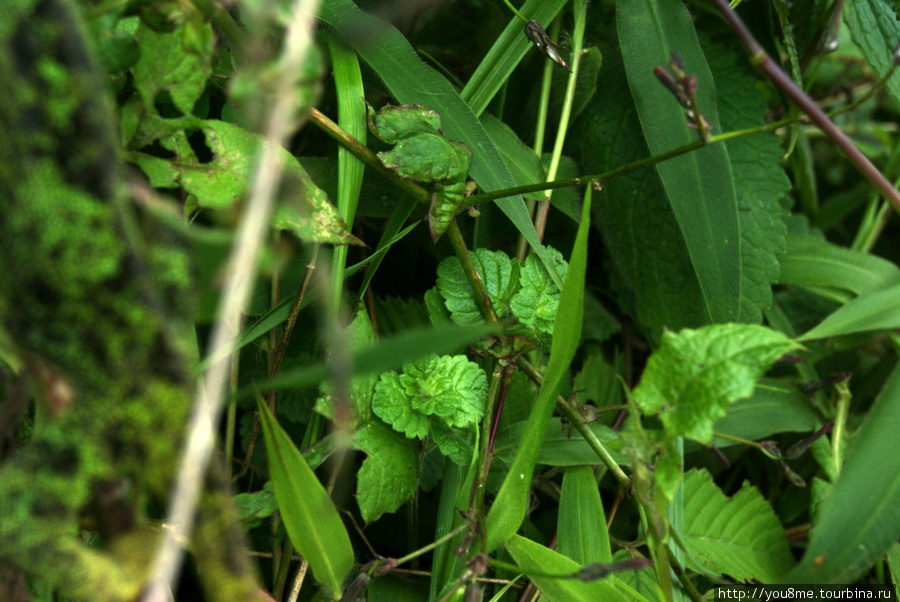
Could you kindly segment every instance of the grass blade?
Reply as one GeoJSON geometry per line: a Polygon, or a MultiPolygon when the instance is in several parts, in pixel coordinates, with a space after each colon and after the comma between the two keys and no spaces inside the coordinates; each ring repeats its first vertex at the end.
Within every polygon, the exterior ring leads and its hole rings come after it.
{"type": "Polygon", "coordinates": [[[515,534],[524,518],[528,493],[535,464],[544,437],[546,426],[554,407],[558,389],[564,376],[567,372],[580,340],[582,323],[584,286],[587,258],[587,238],[589,229],[591,197],[588,192],[583,205],[582,215],[559,303],[559,307],[554,327],[549,362],[542,386],[527,421],[522,437],[509,471],[488,514],[486,522],[488,551],[493,550],[515,534]]]}
{"type": "MultiPolygon", "coordinates": [[[[480,116],[503,84],[533,45],[523,34],[523,24],[519,18],[513,17],[491,48],[469,80],[460,95],[476,115],[480,116]]],[[[565,4],[567,0],[528,0],[518,11],[527,19],[536,21],[547,27],[565,4]]]]}
{"type": "Polygon", "coordinates": [[[612,556],[604,511],[596,479],[592,470],[586,466],[568,468],[564,473],[560,498],[558,528],[558,545],[560,553],[580,564],[601,563],[612,563],[612,556]]]}
{"type": "Polygon", "coordinates": [[[327,493],[290,438],[281,428],[265,403],[258,404],[268,457],[273,489],[286,529],[295,548],[308,562],[317,580],[327,587],[335,598],[340,597],[343,578],[353,566],[354,555],[347,532],[327,493]]]}

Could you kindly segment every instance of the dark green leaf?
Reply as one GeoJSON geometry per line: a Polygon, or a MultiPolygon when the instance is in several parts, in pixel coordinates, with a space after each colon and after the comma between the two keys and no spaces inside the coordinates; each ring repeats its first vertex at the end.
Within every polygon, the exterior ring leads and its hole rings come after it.
{"type": "MultiPolygon", "coordinates": [[[[656,166],[682,234],[703,295],[703,307],[709,322],[727,322],[739,319],[741,298],[741,234],[732,173],[727,150],[723,145],[711,145],[661,163],[656,166]]],[[[648,147],[652,153],[657,154],[695,141],[695,134],[685,126],[684,110],[653,74],[655,67],[668,64],[672,51],[679,51],[688,71],[698,77],[697,97],[700,109],[715,132],[719,132],[715,85],[700,46],[688,11],[680,0],[618,0],[616,13],[618,32],[629,85],[648,147]]]]}

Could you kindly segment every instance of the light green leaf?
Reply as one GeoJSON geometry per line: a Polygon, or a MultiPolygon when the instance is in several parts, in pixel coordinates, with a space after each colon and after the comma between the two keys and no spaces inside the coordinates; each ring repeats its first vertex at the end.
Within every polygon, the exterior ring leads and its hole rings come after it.
{"type": "MultiPolygon", "coordinates": [[[[723,145],[711,145],[661,163],[656,166],[685,242],[703,297],[703,307],[709,322],[729,322],[739,319],[741,296],[741,235],[732,173],[727,150],[723,145]]],[[[698,77],[697,97],[702,112],[716,133],[720,131],[716,105],[715,85],[695,33],[691,17],[681,0],[619,0],[616,4],[617,27],[629,85],[648,147],[655,155],[696,140],[694,132],[685,126],[684,110],[666,88],[653,75],[654,68],[669,63],[673,49],[679,52],[689,73],[698,77]]]]}
{"type": "Polygon", "coordinates": [[[582,323],[584,287],[587,258],[587,245],[591,199],[589,190],[585,196],[582,215],[562,291],[557,318],[552,339],[549,362],[540,391],[528,418],[522,437],[509,471],[489,511],[486,522],[487,551],[491,551],[514,535],[524,519],[528,494],[534,469],[543,439],[547,423],[553,411],[558,390],[573,358],[580,339],[582,323]]]}
{"type": "Polygon", "coordinates": [[[659,413],[664,426],[670,437],[685,436],[707,444],[711,441],[713,424],[724,415],[732,402],[751,395],[756,382],[777,358],[800,346],[779,332],[756,325],[727,324],[709,326],[694,330],[685,329],[678,333],[664,332],[661,347],[650,356],[639,385],[633,391],[635,402],[646,415],[659,413]]]}
{"type": "Polygon", "coordinates": [[[900,419],[900,369],[895,368],[862,426],[854,435],[854,439],[829,498],[825,501],[810,537],[809,545],[799,565],[783,579],[787,583],[851,583],[860,577],[891,548],[900,536],[900,440],[896,432],[900,419]]]}
{"type": "Polygon", "coordinates": [[[613,602],[635,600],[616,587],[622,582],[615,577],[589,582],[583,582],[573,578],[557,578],[545,576],[548,574],[571,575],[582,567],[578,563],[546,547],[518,535],[514,535],[504,544],[507,550],[524,573],[532,580],[542,593],[551,602],[595,602],[599,600],[613,602]]]}
{"type": "Polygon", "coordinates": [[[485,373],[473,362],[469,362],[465,356],[432,356],[404,366],[403,373],[398,376],[394,371],[383,373],[376,385],[372,406],[376,415],[409,438],[424,438],[429,432],[429,415],[437,416],[450,426],[462,428],[470,427],[484,415],[488,382],[485,373]]]}
{"type": "Polygon", "coordinates": [[[405,366],[401,380],[415,410],[439,417],[450,426],[464,428],[472,426],[484,416],[487,390],[487,377],[482,369],[462,355],[457,356],[436,356],[405,366]]]}
{"type": "Polygon", "coordinates": [[[886,288],[871,291],[848,302],[827,317],[819,324],[799,337],[798,340],[810,340],[855,333],[885,329],[900,328],[900,284],[895,284],[886,288]]]}
{"type": "MultiPolygon", "coordinates": [[[[234,206],[245,194],[254,168],[258,151],[263,144],[268,144],[264,138],[235,125],[220,121],[194,119],[190,124],[204,134],[206,144],[214,158],[208,162],[201,162],[178,133],[162,142],[177,154],[175,159],[167,160],[140,153],[133,153],[134,160],[151,178],[152,185],[159,187],[179,186],[196,197],[200,207],[223,210],[234,206]]],[[[303,240],[335,244],[363,244],[349,232],[346,225],[323,191],[316,186],[296,159],[286,149],[279,149],[279,159],[284,164],[284,177],[279,200],[280,204],[273,217],[273,227],[292,231],[303,240]]]]}
{"type": "Polygon", "coordinates": [[[722,493],[705,470],[691,470],[684,476],[684,541],[692,557],[706,569],[718,575],[728,575],[738,581],[758,580],[763,583],[773,583],[786,574],[793,562],[783,528],[773,510],[755,487],[746,484],[730,499],[722,493]]]}
{"type": "Polygon", "coordinates": [[[386,422],[396,431],[403,433],[409,438],[424,438],[429,433],[429,422],[427,414],[416,411],[412,404],[412,399],[408,396],[400,375],[393,371],[389,371],[382,374],[376,386],[373,402],[373,410],[377,416],[386,422]]]}
{"type": "MultiPolygon", "coordinates": [[[[483,282],[497,315],[502,317],[509,312],[509,303],[519,286],[519,264],[501,251],[492,251],[478,247],[471,255],[476,270],[483,282]]],[[[437,270],[437,289],[443,298],[454,322],[461,324],[469,324],[482,322],[484,318],[458,257],[451,256],[441,262],[437,270]]]]}
{"type": "Polygon", "coordinates": [[[900,543],[895,543],[891,548],[887,555],[890,572],[893,583],[898,596],[900,596],[900,543]]]}
{"type": "Polygon", "coordinates": [[[564,474],[560,496],[558,526],[558,552],[581,565],[595,563],[611,563],[612,557],[605,515],[596,478],[589,466],[580,466],[567,469],[564,474]]]}
{"type": "Polygon", "coordinates": [[[473,441],[473,434],[471,430],[466,431],[448,426],[445,422],[433,416],[429,419],[431,427],[430,435],[442,454],[448,457],[459,466],[468,466],[473,459],[474,446],[473,441]]]}
{"type": "MultiPolygon", "coordinates": [[[[520,278],[521,288],[513,297],[510,303],[510,307],[514,315],[526,326],[530,329],[546,335],[552,335],[554,321],[556,317],[559,302],[560,292],[552,280],[543,264],[534,255],[528,255],[520,270],[520,278]]],[[[562,257],[561,253],[551,247],[547,247],[548,252],[557,262],[557,269],[560,279],[564,279],[568,265],[562,257]]]]}
{"type": "MultiPolygon", "coordinates": [[[[867,61],[882,78],[892,69],[891,51],[896,48],[900,39],[900,27],[895,10],[887,0],[858,0],[846,4],[842,17],[854,42],[861,50],[867,61]]],[[[886,87],[896,101],[900,101],[900,73],[895,72],[887,81],[886,87]]]]}
{"type": "Polygon", "coordinates": [[[212,71],[211,64],[215,37],[210,23],[186,23],[171,33],[157,33],[142,23],[139,32],[140,57],[132,69],[135,87],[142,98],[145,107],[149,109],[155,105],[158,93],[164,90],[168,92],[175,106],[185,115],[190,115],[196,102],[203,92],[212,71]],[[183,33],[184,27],[199,27],[203,33],[198,39],[203,39],[203,47],[200,53],[196,47],[186,47],[185,43],[188,39],[183,33]]]}
{"type": "MultiPolygon", "coordinates": [[[[474,152],[470,174],[484,192],[514,187],[515,183],[505,163],[474,113],[445,78],[421,61],[407,40],[391,25],[359,10],[351,0],[322,0],[317,17],[340,33],[344,40],[351,42],[364,60],[370,65],[397,101],[403,104],[417,104],[426,105],[440,114],[444,133],[449,139],[461,141],[474,152]],[[366,31],[366,36],[355,35],[360,31],[366,31]]],[[[539,239],[520,195],[494,201],[523,235],[531,247],[546,265],[553,265],[539,239]]]]}
{"type": "Polygon", "coordinates": [[[308,562],[317,580],[321,582],[335,598],[340,597],[343,579],[353,566],[354,554],[347,532],[327,493],[296,447],[264,403],[257,403],[269,460],[269,468],[274,491],[285,527],[295,548],[308,562]]]}
{"type": "Polygon", "coordinates": [[[262,520],[271,516],[279,509],[272,488],[272,481],[267,481],[262,490],[251,493],[237,493],[233,498],[240,520],[245,523],[251,528],[262,523],[262,520]]]}
{"type": "Polygon", "coordinates": [[[413,497],[418,484],[418,447],[415,441],[408,439],[377,420],[370,420],[361,429],[354,433],[351,444],[353,448],[365,452],[367,456],[357,474],[357,491],[356,498],[364,521],[369,525],[385,513],[394,512],[413,497]]]}

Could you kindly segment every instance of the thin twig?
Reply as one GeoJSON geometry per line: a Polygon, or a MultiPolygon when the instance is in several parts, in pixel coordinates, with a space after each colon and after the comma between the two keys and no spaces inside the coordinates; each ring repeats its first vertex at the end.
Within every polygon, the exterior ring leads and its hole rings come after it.
{"type": "MultiPolygon", "coordinates": [[[[292,17],[286,29],[285,48],[279,85],[266,130],[267,143],[261,151],[250,197],[229,262],[225,289],[227,293],[221,302],[210,345],[210,354],[217,354],[230,345],[242,322],[242,311],[248,302],[254,279],[258,253],[270,223],[275,191],[279,185],[283,164],[278,157],[296,123],[295,116],[299,76],[312,40],[313,19],[318,0],[297,0],[293,6],[292,17]]],[[[229,353],[224,358],[211,366],[204,380],[205,387],[198,387],[190,420],[187,439],[167,519],[173,528],[166,530],[153,567],[151,580],[143,599],[148,602],[164,602],[174,587],[183,557],[183,551],[174,533],[190,534],[205,473],[215,445],[214,425],[218,424],[227,397],[230,362],[229,353]]]]}

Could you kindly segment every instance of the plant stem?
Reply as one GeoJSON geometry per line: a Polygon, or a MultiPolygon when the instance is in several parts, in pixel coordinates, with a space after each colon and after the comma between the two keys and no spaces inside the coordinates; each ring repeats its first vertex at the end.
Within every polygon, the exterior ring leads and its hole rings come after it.
{"type": "Polygon", "coordinates": [[[396,560],[396,565],[398,566],[403,564],[428,552],[449,541],[462,532],[470,527],[469,523],[466,522],[433,542],[396,560]]]}
{"type": "Polygon", "coordinates": [[[448,239],[453,247],[457,257],[460,261],[464,272],[475,294],[476,302],[480,307],[485,317],[489,322],[498,323],[499,321],[487,291],[476,269],[454,217],[451,221],[447,231],[448,239]]]}
{"type": "Polygon", "coordinates": [[[832,438],[832,454],[835,466],[835,476],[839,475],[843,461],[844,435],[851,397],[848,385],[846,381],[835,384],[835,393],[837,396],[837,405],[832,438]]]}
{"type": "Polygon", "coordinates": [[[900,194],[885,177],[837,126],[832,122],[815,102],[785,74],[758,43],[735,12],[731,10],[725,0],[711,0],[715,6],[738,36],[750,56],[751,62],[759,69],[826,134],[854,165],[857,169],[875,188],[879,190],[892,205],[896,211],[900,212],[900,194]]]}
{"type": "Polygon", "coordinates": [[[370,167],[402,189],[420,203],[430,203],[431,195],[427,190],[410,180],[401,177],[383,166],[377,156],[362,143],[342,129],[334,122],[315,108],[311,108],[310,112],[311,122],[370,167]]]}
{"type": "Polygon", "coordinates": [[[522,15],[519,12],[511,3],[509,0],[502,0],[506,5],[522,22],[527,24],[529,21],[522,15]]]}
{"type": "MultiPolygon", "coordinates": [[[[563,411],[570,422],[607,467],[626,490],[631,490],[632,482],[599,440],[594,432],[589,428],[580,415],[564,397],[558,395],[557,406],[563,411]]],[[[540,387],[543,381],[541,376],[530,362],[523,358],[519,358],[517,365],[527,376],[540,387]]]]}

